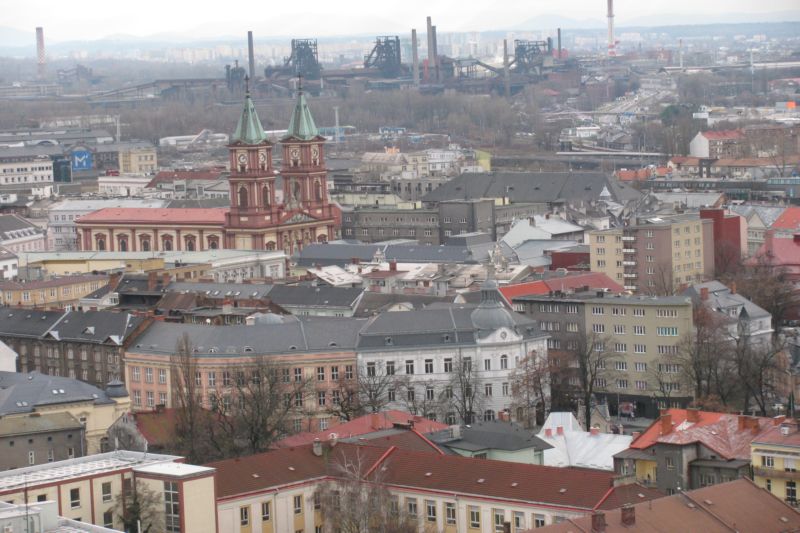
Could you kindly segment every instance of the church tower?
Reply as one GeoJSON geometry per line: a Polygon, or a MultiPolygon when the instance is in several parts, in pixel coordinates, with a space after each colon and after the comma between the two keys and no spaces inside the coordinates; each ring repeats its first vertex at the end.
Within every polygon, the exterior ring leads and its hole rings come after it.
{"type": "Polygon", "coordinates": [[[229,154],[230,173],[229,177],[230,209],[226,217],[226,248],[251,249],[265,249],[267,243],[263,242],[263,234],[255,230],[276,224],[278,215],[275,197],[275,187],[276,173],[273,166],[272,155],[273,144],[269,142],[257,114],[248,89],[245,98],[244,106],[235,131],[228,146],[229,154]]]}
{"type": "Polygon", "coordinates": [[[335,238],[339,215],[338,209],[328,201],[327,184],[327,171],[325,167],[324,150],[325,138],[319,134],[302,89],[300,89],[286,134],[280,141],[283,155],[281,170],[284,214],[281,221],[291,223],[324,223],[316,228],[309,224],[300,231],[295,231],[282,242],[283,248],[293,252],[312,242],[322,242],[335,238]]]}

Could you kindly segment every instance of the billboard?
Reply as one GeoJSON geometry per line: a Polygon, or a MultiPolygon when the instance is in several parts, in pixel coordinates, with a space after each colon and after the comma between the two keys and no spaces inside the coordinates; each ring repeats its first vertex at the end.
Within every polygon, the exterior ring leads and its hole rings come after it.
{"type": "Polygon", "coordinates": [[[72,152],[71,156],[72,164],[72,171],[92,170],[93,166],[93,153],[87,150],[77,150],[72,152]]]}

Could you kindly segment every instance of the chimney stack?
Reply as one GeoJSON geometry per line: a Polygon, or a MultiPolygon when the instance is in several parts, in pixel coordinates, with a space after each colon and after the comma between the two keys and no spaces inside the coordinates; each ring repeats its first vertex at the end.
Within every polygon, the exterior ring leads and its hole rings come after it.
{"type": "Polygon", "coordinates": [[[435,63],[435,52],[433,32],[431,17],[427,16],[427,30],[426,28],[428,62],[427,67],[428,76],[427,82],[431,84],[435,69],[434,67],[435,63]]]}
{"type": "Polygon", "coordinates": [[[600,433],[600,428],[596,427],[591,427],[590,430],[590,435],[594,436],[598,436],[600,433]]]}
{"type": "Polygon", "coordinates": [[[601,533],[605,532],[606,527],[605,516],[604,512],[598,511],[594,511],[591,516],[591,533],[601,533]]]}
{"type": "Polygon", "coordinates": [[[40,80],[44,79],[46,72],[46,56],[43,29],[42,27],[36,27],[37,60],[38,76],[40,80]]]}
{"type": "MultiPolygon", "coordinates": [[[[735,281],[732,281],[730,285],[730,290],[731,294],[737,294],[737,286],[735,281]]],[[[797,235],[795,238],[797,239],[797,235]]]]}
{"type": "Polygon", "coordinates": [[[563,426],[558,425],[556,430],[558,435],[562,435],[564,434],[564,430],[563,426]]]}
{"type": "Polygon", "coordinates": [[[552,438],[553,434],[552,432],[552,428],[545,428],[545,437],[550,438],[552,438]]]}
{"type": "Polygon", "coordinates": [[[607,0],[608,14],[607,12],[608,24],[608,54],[610,58],[616,55],[615,51],[614,28],[613,0],[607,0]]]}
{"type": "Polygon", "coordinates": [[[737,420],[737,427],[738,431],[742,431],[746,428],[747,424],[747,419],[746,415],[738,415],[737,420]]]}
{"type": "Polygon", "coordinates": [[[709,296],[709,289],[706,287],[701,287],[700,292],[700,297],[702,301],[707,301],[709,296]]]}
{"type": "Polygon", "coordinates": [[[700,410],[696,408],[688,408],[687,411],[687,416],[686,420],[689,422],[696,423],[700,421],[700,416],[699,414],[700,410]]]}
{"type": "Polygon", "coordinates": [[[377,430],[381,429],[380,418],[380,413],[371,413],[370,416],[370,426],[373,430],[377,430]]]}
{"type": "Polygon", "coordinates": [[[418,87],[420,82],[419,75],[419,63],[418,48],[417,33],[416,29],[412,29],[411,39],[412,53],[412,76],[414,87],[418,87]]]}
{"type": "Polygon", "coordinates": [[[251,83],[255,83],[255,68],[254,49],[253,32],[248,30],[248,48],[249,70],[249,78],[251,83]]]}
{"type": "Polygon", "coordinates": [[[156,289],[158,278],[158,273],[154,271],[152,271],[148,273],[148,291],[153,291],[156,289]]]}
{"type": "Polygon", "coordinates": [[[441,77],[439,61],[438,57],[438,53],[437,30],[435,24],[432,28],[433,58],[434,78],[437,83],[441,82],[441,77]]]}
{"type": "Polygon", "coordinates": [[[635,508],[631,503],[624,505],[621,509],[621,519],[622,525],[627,526],[631,526],[635,525],[635,508]]]}
{"type": "Polygon", "coordinates": [[[562,39],[561,28],[557,28],[557,59],[561,60],[562,56],[562,39]]]}
{"type": "Polygon", "coordinates": [[[664,435],[671,433],[672,429],[672,423],[671,414],[661,414],[660,420],[661,424],[661,434],[664,435]]]}
{"type": "Polygon", "coordinates": [[[389,264],[389,270],[392,272],[396,272],[397,270],[397,262],[396,260],[392,260],[389,264]]]}

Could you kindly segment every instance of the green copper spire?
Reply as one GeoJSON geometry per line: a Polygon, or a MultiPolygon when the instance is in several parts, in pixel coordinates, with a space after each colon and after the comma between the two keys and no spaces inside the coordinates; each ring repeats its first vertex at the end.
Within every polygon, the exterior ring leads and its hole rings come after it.
{"type": "Polygon", "coordinates": [[[298,92],[298,97],[297,102],[292,114],[285,139],[294,139],[304,141],[311,140],[320,136],[308,106],[302,88],[298,92]]]}
{"type": "Polygon", "coordinates": [[[246,93],[244,107],[235,131],[231,140],[233,143],[240,142],[249,145],[256,145],[268,140],[251,99],[248,85],[246,93]]]}

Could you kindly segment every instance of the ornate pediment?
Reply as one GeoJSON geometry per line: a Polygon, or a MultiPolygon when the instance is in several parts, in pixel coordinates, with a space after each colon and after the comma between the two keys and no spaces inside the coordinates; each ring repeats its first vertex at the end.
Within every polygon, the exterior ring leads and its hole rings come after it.
{"type": "Polygon", "coordinates": [[[313,222],[317,220],[317,219],[304,212],[296,212],[291,214],[286,218],[281,221],[281,224],[296,224],[308,222],[313,222]]]}

